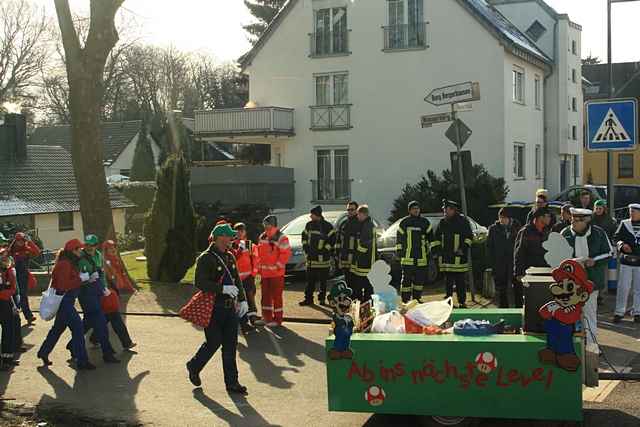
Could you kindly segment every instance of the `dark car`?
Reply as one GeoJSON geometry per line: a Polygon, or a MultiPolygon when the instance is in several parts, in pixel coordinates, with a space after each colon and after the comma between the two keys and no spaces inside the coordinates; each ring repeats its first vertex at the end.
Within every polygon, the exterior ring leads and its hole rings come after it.
{"type": "MultiPolygon", "coordinates": [[[[550,201],[563,204],[569,202],[576,206],[580,206],[580,195],[584,190],[589,191],[592,195],[592,200],[607,199],[607,187],[599,185],[583,185],[570,187],[551,199],[550,201]]],[[[628,217],[627,206],[632,203],[636,203],[640,202],[640,185],[615,185],[614,199],[616,216],[619,220],[628,217]]]]}
{"type": "MultiPolygon", "coordinates": [[[[401,219],[390,225],[387,229],[380,237],[377,244],[379,257],[384,260],[391,266],[392,284],[397,287],[401,279],[401,268],[396,249],[396,236],[401,219]]],[[[472,246],[472,257],[474,268],[474,275],[477,277],[486,267],[486,243],[488,236],[488,229],[481,225],[471,218],[468,218],[474,235],[472,246]]],[[[436,262],[430,262],[429,266],[428,283],[432,283],[438,280],[440,274],[436,262]]],[[[434,229],[443,217],[441,213],[422,214],[422,216],[428,219],[434,229]]]]}

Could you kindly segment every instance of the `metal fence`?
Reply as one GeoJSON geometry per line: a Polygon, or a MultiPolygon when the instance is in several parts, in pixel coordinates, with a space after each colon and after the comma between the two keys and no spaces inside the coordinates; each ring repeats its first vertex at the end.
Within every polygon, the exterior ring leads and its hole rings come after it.
{"type": "Polygon", "coordinates": [[[345,55],[350,53],[349,48],[349,31],[339,30],[341,31],[322,31],[309,34],[310,40],[310,56],[313,57],[329,56],[334,55],[345,55]]]}
{"type": "Polygon", "coordinates": [[[318,202],[326,201],[337,202],[345,202],[351,200],[351,187],[352,179],[323,179],[321,180],[312,180],[312,187],[313,201],[318,202]]]}
{"type": "Polygon", "coordinates": [[[342,105],[336,105],[314,106],[310,106],[311,116],[311,130],[331,130],[348,129],[352,127],[351,125],[350,114],[351,104],[344,104],[342,105]]]}
{"type": "Polygon", "coordinates": [[[408,49],[419,48],[425,48],[428,46],[427,35],[427,22],[422,23],[406,24],[387,26],[383,27],[384,39],[384,50],[408,49]]]}

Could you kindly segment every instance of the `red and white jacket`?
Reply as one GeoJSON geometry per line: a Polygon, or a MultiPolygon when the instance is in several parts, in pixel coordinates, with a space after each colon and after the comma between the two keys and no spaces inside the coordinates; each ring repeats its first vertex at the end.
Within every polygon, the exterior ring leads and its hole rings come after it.
{"type": "Polygon", "coordinates": [[[269,278],[284,277],[286,264],[291,256],[291,248],[288,238],[278,229],[274,229],[268,236],[267,232],[262,233],[259,238],[258,249],[258,271],[262,278],[269,278]]]}
{"type": "Polygon", "coordinates": [[[9,301],[16,292],[16,274],[15,269],[12,267],[5,270],[0,270],[0,300],[9,301]]]}
{"type": "Polygon", "coordinates": [[[239,276],[242,281],[251,276],[255,276],[258,272],[259,261],[258,246],[254,244],[248,239],[243,240],[237,239],[232,242],[232,251],[236,259],[239,276]]]}
{"type": "Polygon", "coordinates": [[[38,246],[32,241],[26,239],[23,246],[19,247],[14,243],[10,247],[10,254],[14,259],[15,262],[20,262],[25,260],[31,257],[37,257],[41,252],[38,246]]]}

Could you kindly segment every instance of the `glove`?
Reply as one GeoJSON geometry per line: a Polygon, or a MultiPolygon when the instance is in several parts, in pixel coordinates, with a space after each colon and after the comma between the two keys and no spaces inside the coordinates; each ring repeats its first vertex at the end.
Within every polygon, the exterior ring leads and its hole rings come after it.
{"type": "Polygon", "coordinates": [[[223,286],[223,294],[225,294],[231,296],[232,298],[236,298],[239,292],[238,288],[236,286],[232,285],[225,285],[227,286],[223,286]]]}
{"type": "Polygon", "coordinates": [[[84,272],[79,274],[80,280],[83,282],[88,282],[90,278],[90,277],[89,273],[84,272]]]}
{"type": "Polygon", "coordinates": [[[238,249],[244,250],[246,249],[246,245],[244,241],[241,241],[238,246],[240,248],[238,249]]]}
{"type": "Polygon", "coordinates": [[[90,281],[93,282],[94,282],[99,279],[100,275],[98,272],[93,272],[90,276],[90,281]]]}
{"type": "Polygon", "coordinates": [[[248,310],[248,303],[245,301],[243,301],[239,303],[237,311],[238,313],[238,317],[241,318],[242,318],[247,314],[248,310]]]}
{"type": "Polygon", "coordinates": [[[552,313],[556,313],[554,312],[561,308],[560,305],[554,302],[551,302],[547,307],[548,311],[552,313]]]}

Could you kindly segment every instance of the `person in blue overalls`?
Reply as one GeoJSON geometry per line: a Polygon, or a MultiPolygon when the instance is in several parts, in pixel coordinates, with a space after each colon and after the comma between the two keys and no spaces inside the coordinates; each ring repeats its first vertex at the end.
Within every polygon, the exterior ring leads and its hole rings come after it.
{"type": "Polygon", "coordinates": [[[83,324],[75,307],[75,301],[79,294],[83,281],[89,278],[89,273],[80,273],[78,265],[82,251],[82,244],[77,238],[65,243],[64,249],[58,253],[51,277],[51,286],[58,295],[64,295],[60,305],[53,325],[37,354],[38,358],[42,360],[45,367],[53,364],[48,357],[66,328],[70,328],[72,335],[72,346],[76,361],[78,370],[94,370],[95,366],[89,362],[85,345],[83,324]]]}
{"type": "Polygon", "coordinates": [[[347,286],[345,282],[339,282],[332,287],[329,298],[330,304],[335,310],[332,317],[334,334],[335,338],[333,347],[329,353],[329,358],[333,360],[344,359],[350,359],[354,356],[350,348],[350,341],[354,326],[354,322],[349,313],[352,302],[351,296],[353,291],[347,286]]]}
{"type": "Polygon", "coordinates": [[[216,225],[211,235],[211,244],[208,249],[201,254],[196,261],[195,286],[203,292],[214,294],[214,305],[209,324],[204,330],[206,339],[195,355],[186,365],[191,383],[197,387],[201,386],[200,372],[222,345],[223,376],[228,393],[246,395],[248,389],[239,383],[236,359],[239,319],[248,313],[248,307],[243,286],[239,276],[234,256],[229,249],[231,240],[237,235],[228,223],[216,225]]]}

